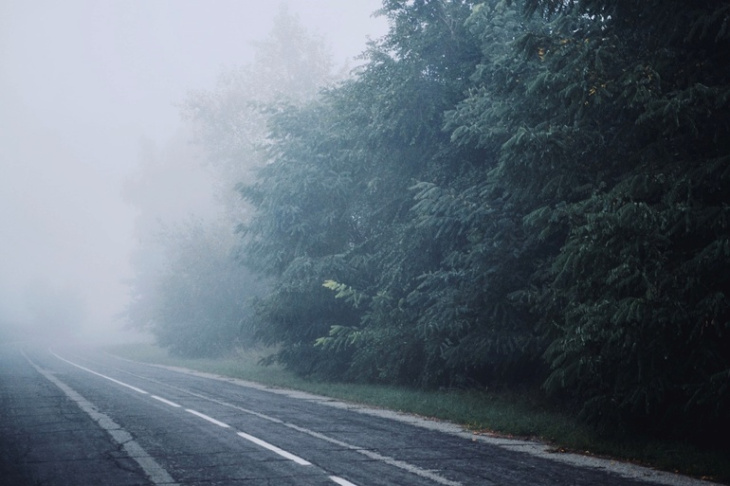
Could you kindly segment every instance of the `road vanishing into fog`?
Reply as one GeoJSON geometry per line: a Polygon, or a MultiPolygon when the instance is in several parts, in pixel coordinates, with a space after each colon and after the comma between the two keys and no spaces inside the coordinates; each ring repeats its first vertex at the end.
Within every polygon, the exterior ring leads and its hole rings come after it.
{"type": "Polygon", "coordinates": [[[0,346],[0,485],[223,485],[369,486],[548,485],[624,486],[654,484],[692,485],[708,483],[631,466],[614,465],[610,470],[608,461],[575,459],[575,464],[566,463],[562,454],[548,454],[540,444],[476,436],[451,425],[377,410],[292,391],[275,390],[239,381],[127,361],[96,350],[11,344],[0,346]]]}

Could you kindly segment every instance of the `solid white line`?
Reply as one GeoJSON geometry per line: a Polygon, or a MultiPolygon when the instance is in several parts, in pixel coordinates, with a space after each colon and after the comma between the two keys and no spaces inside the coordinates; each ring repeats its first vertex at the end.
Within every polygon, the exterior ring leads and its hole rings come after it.
{"type": "Polygon", "coordinates": [[[151,395],[151,399],[152,398],[168,405],[176,408],[180,408],[182,406],[181,405],[163,398],[155,395],[151,395]]]}
{"type": "Polygon", "coordinates": [[[341,486],[358,486],[346,480],[338,477],[336,476],[330,476],[329,479],[341,486]]]}
{"type": "Polygon", "coordinates": [[[281,449],[269,443],[248,434],[241,432],[236,433],[241,437],[273,452],[300,465],[307,466],[311,465],[311,463],[295,455],[281,449]]]}
{"type": "Polygon", "coordinates": [[[73,401],[98,424],[101,428],[107,432],[116,443],[122,447],[129,457],[136,461],[154,485],[179,486],[163,467],[140,446],[127,431],[117,424],[107,415],[98,411],[96,407],[77,392],[54,376],[31,361],[25,354],[21,352],[25,358],[31,365],[39,373],[63,391],[65,395],[73,401]]]}
{"type": "Polygon", "coordinates": [[[203,419],[209,422],[224,428],[229,428],[231,427],[227,424],[217,420],[209,416],[191,409],[186,409],[186,411],[203,419]]]}
{"type": "Polygon", "coordinates": [[[49,352],[59,359],[71,365],[88,372],[133,390],[144,395],[149,393],[139,388],[94,371],[90,369],[70,361],[61,357],[49,349],[49,352]]]}

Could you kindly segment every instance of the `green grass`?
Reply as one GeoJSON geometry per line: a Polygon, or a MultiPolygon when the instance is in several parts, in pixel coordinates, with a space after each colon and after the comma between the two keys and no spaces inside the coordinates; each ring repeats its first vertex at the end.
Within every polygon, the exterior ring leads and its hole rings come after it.
{"type": "Polygon", "coordinates": [[[302,379],[279,366],[259,366],[258,361],[268,353],[264,351],[239,352],[222,359],[185,359],[172,357],[164,350],[152,345],[120,345],[109,349],[114,354],[138,361],[182,367],[260,383],[271,386],[299,390],[347,401],[454,422],[465,426],[477,433],[489,433],[501,436],[538,439],[550,443],[556,451],[573,451],[628,461],[670,471],[730,484],[730,450],[703,450],[690,444],[637,438],[609,440],[601,436],[572,416],[545,405],[543,401],[528,394],[504,393],[470,390],[425,391],[378,385],[332,383],[302,379]]]}

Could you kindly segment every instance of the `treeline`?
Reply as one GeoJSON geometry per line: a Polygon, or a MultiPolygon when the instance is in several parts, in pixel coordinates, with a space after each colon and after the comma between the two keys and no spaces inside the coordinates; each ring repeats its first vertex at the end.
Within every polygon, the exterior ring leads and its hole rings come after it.
{"type": "Polygon", "coordinates": [[[303,103],[283,105],[268,111],[269,132],[262,148],[266,161],[255,178],[239,185],[239,192],[255,212],[240,223],[241,259],[270,282],[269,291],[256,302],[251,326],[258,340],[279,347],[274,359],[301,374],[329,379],[429,387],[541,387],[598,425],[689,437],[720,437],[730,431],[730,62],[730,3],[705,0],[526,0],[522,1],[384,0],[381,13],[391,21],[389,34],[371,45],[355,75],[303,103]]]}

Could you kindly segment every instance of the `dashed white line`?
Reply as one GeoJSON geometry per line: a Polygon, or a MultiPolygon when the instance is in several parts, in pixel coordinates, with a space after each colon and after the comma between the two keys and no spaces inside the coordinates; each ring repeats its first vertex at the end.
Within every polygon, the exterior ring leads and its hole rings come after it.
{"type": "MultiPolygon", "coordinates": [[[[242,432],[237,432],[237,435],[249,441],[273,452],[300,465],[307,466],[313,465],[311,463],[295,455],[258,438],[242,432]]],[[[152,398],[175,408],[181,408],[181,405],[161,397],[149,393],[141,389],[94,371],[65,359],[50,351],[57,358],[67,363],[85,371],[101,377],[120,385],[150,396],[152,398]]],[[[185,411],[220,427],[225,428],[230,428],[229,425],[205,414],[192,409],[185,408],[185,411]]],[[[346,482],[337,484],[344,486],[356,486],[351,483],[346,482]]],[[[120,428],[115,424],[115,428],[120,428]]],[[[114,424],[109,418],[110,423],[114,424]]],[[[337,480],[344,481],[339,478],[337,480]]]]}
{"type": "MultiPolygon", "coordinates": [[[[237,409],[296,430],[317,438],[342,446],[371,458],[399,468],[419,476],[424,477],[445,486],[461,486],[461,483],[449,480],[431,472],[405,462],[398,460],[336,440],[308,429],[291,424],[269,416],[201,395],[196,394],[187,390],[181,390],[191,395],[200,397],[212,402],[237,409]]],[[[240,437],[271,451],[302,466],[311,466],[312,464],[304,459],[258,438],[242,432],[236,432],[240,437]]],[[[52,352],[57,358],[78,368],[144,394],[148,394],[154,399],[180,409],[179,404],[149,393],[141,389],[94,371],[65,359],[52,352]]],[[[185,408],[187,412],[223,428],[231,428],[228,424],[195,410],[185,408]]],[[[333,475],[328,478],[340,486],[358,486],[346,480],[333,475]]]]}
{"type": "Polygon", "coordinates": [[[185,409],[186,411],[203,419],[209,422],[219,426],[223,428],[229,428],[231,427],[227,424],[217,420],[209,416],[191,409],[185,409]]]}
{"type": "Polygon", "coordinates": [[[337,484],[341,486],[358,486],[346,480],[338,477],[336,476],[330,476],[329,479],[337,484]]]}
{"type": "Polygon", "coordinates": [[[59,359],[71,365],[90,373],[108,380],[120,385],[126,387],[135,391],[142,394],[149,394],[146,391],[139,388],[120,381],[110,377],[94,371],[90,369],[77,364],[63,358],[54,353],[53,351],[49,350],[49,352],[59,359]]]}
{"type": "Polygon", "coordinates": [[[269,443],[248,434],[241,432],[236,433],[241,437],[245,439],[271,451],[300,465],[307,466],[311,465],[311,463],[295,455],[281,449],[269,443]]]}
{"type": "Polygon", "coordinates": [[[120,445],[130,458],[137,462],[154,485],[179,486],[164,468],[139,445],[128,432],[106,415],[98,411],[94,405],[70,387],[47,371],[38,366],[22,353],[25,358],[36,371],[62,390],[64,394],[72,400],[104,430],[108,433],[115,442],[120,445]]]}
{"type": "Polygon", "coordinates": [[[450,480],[429,470],[426,470],[412,464],[387,456],[382,455],[376,452],[338,440],[312,430],[292,424],[258,412],[253,411],[222,401],[217,400],[201,395],[193,394],[208,400],[261,418],[281,425],[352,451],[363,455],[369,458],[398,468],[406,471],[409,473],[422,477],[444,486],[462,486],[462,483],[450,480]]]}
{"type": "Polygon", "coordinates": [[[169,384],[160,382],[154,379],[138,376],[138,377],[154,383],[160,384],[192,396],[258,417],[267,421],[272,422],[344,448],[363,455],[371,459],[382,462],[400,469],[412,474],[425,478],[443,486],[462,486],[462,483],[448,479],[430,470],[423,469],[415,465],[386,456],[359,446],[350,444],[333,438],[310,429],[293,424],[262,413],[247,409],[225,401],[215,399],[211,397],[169,384]]]}
{"type": "Polygon", "coordinates": [[[168,405],[175,408],[181,408],[181,405],[161,397],[155,395],[151,395],[151,399],[152,398],[168,405]]]}

